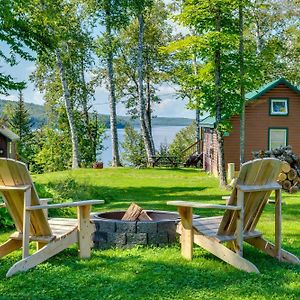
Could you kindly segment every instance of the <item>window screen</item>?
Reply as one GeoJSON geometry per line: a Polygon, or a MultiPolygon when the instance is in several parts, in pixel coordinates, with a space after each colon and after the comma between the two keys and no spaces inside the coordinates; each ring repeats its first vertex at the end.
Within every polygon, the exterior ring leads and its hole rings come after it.
{"type": "Polygon", "coordinates": [[[270,129],[269,132],[269,150],[280,147],[281,146],[286,146],[287,144],[287,129],[270,129]]]}

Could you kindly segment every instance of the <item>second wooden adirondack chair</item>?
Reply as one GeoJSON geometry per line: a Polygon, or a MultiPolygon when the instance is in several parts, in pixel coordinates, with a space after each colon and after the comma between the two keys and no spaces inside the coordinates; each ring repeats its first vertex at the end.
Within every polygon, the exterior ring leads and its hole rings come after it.
{"type": "Polygon", "coordinates": [[[193,242],[210,252],[224,261],[239,269],[249,272],[259,272],[255,265],[243,257],[243,241],[248,243],[280,261],[293,263],[300,265],[300,260],[292,254],[282,249],[281,244],[281,186],[277,183],[277,179],[281,166],[281,161],[271,158],[253,160],[246,163],[242,166],[234,189],[226,205],[203,204],[195,202],[177,201],[171,201],[166,204],[177,206],[181,217],[181,224],[178,228],[178,233],[181,234],[181,250],[183,257],[192,260],[193,242]],[[272,191],[275,191],[275,245],[263,238],[263,234],[255,229],[264,208],[272,191]],[[203,209],[208,208],[225,210],[224,215],[215,217],[192,219],[192,208],[198,208],[203,209]],[[222,244],[227,243],[227,247],[222,244]]]}
{"type": "Polygon", "coordinates": [[[15,224],[17,231],[11,235],[9,240],[0,246],[0,258],[17,249],[22,248],[22,259],[11,267],[6,276],[8,277],[18,272],[30,269],[65,249],[75,243],[79,243],[80,257],[85,258],[90,257],[91,235],[94,230],[93,226],[90,221],[90,215],[91,205],[96,204],[102,204],[104,200],[93,200],[56,204],[43,205],[40,201],[28,171],[26,165],[20,162],[10,159],[0,158],[0,191],[3,197],[6,209],[8,210],[15,224]],[[68,219],[58,218],[48,219],[44,211],[51,208],[74,207],[78,207],[77,214],[79,219],[68,219]],[[29,256],[29,244],[31,240],[37,242],[37,252],[29,256]]]}

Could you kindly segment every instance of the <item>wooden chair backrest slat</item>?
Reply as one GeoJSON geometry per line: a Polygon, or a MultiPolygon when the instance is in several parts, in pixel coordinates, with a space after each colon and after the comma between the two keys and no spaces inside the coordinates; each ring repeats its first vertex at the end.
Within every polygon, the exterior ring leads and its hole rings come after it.
{"type": "MultiPolygon", "coordinates": [[[[276,184],[278,176],[279,175],[282,163],[280,160],[272,158],[265,158],[251,161],[243,164],[240,171],[236,182],[236,186],[232,192],[227,205],[237,205],[237,188],[239,185],[244,186],[259,186],[271,184],[276,184]]],[[[272,191],[266,191],[246,192],[244,198],[244,232],[252,231],[255,230],[257,223],[272,191]]],[[[218,234],[223,235],[231,235],[235,233],[238,213],[234,211],[226,210],[219,228],[218,234]]]]}
{"type": "MultiPolygon", "coordinates": [[[[25,164],[21,162],[10,159],[0,158],[0,181],[1,185],[13,187],[18,186],[27,185],[31,185],[31,205],[41,205],[30,175],[25,164]]],[[[17,190],[6,190],[2,192],[6,206],[14,221],[17,231],[22,232],[23,228],[23,221],[24,199],[24,192],[17,190]]],[[[30,235],[35,236],[47,236],[52,235],[50,227],[46,218],[42,210],[31,211],[30,224],[30,235]]]]}

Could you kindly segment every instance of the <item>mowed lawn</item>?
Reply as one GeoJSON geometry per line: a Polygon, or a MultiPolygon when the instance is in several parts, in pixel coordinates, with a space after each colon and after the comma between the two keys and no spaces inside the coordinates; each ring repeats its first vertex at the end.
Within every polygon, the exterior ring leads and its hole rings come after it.
{"type": "MultiPolygon", "coordinates": [[[[202,249],[195,247],[193,262],[188,262],[181,258],[179,244],[171,247],[159,248],[147,248],[139,247],[128,249],[93,250],[91,260],[79,260],[76,245],[68,249],[26,273],[20,273],[9,279],[5,279],[5,274],[12,264],[21,258],[21,250],[0,259],[0,299],[286,299],[300,299],[300,267],[289,264],[281,263],[245,244],[245,257],[257,266],[262,274],[250,274],[239,271],[221,261],[202,249]]],[[[219,188],[217,179],[195,169],[107,169],[100,170],[81,170],[61,172],[33,176],[36,185],[41,197],[54,197],[56,202],[59,198],[76,200],[93,199],[105,199],[105,204],[94,208],[95,211],[126,209],[132,201],[147,209],[174,210],[176,208],[165,205],[167,200],[185,200],[218,203],[225,203],[221,196],[230,193],[219,188]]],[[[300,257],[300,193],[291,195],[283,193],[283,248],[300,257]]],[[[268,204],[259,223],[259,229],[263,231],[266,237],[273,241],[274,227],[274,205],[268,204]]],[[[207,210],[196,210],[195,213],[205,216],[219,214],[223,212],[207,210]]],[[[4,242],[10,233],[1,230],[0,241],[4,242]]],[[[59,214],[70,216],[76,212],[73,210],[63,210],[59,214]]],[[[56,210],[50,214],[58,214],[56,210]]]]}

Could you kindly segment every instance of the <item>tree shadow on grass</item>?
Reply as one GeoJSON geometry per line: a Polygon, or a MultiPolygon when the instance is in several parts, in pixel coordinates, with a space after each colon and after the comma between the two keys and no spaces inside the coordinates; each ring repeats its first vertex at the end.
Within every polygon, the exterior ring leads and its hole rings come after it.
{"type": "Polygon", "coordinates": [[[36,184],[37,189],[40,197],[48,197],[52,198],[54,196],[58,197],[62,194],[62,199],[68,198],[74,201],[90,199],[100,199],[105,200],[105,204],[98,207],[102,209],[127,209],[131,202],[136,202],[146,209],[171,210],[175,210],[175,207],[166,206],[166,201],[178,200],[195,201],[204,202],[225,203],[222,199],[222,195],[214,194],[207,194],[209,187],[190,186],[186,187],[170,186],[166,187],[156,186],[144,186],[140,187],[128,186],[123,188],[119,187],[98,186],[90,184],[80,184],[74,181],[67,191],[60,183],[50,182],[46,184],[36,184]]]}

